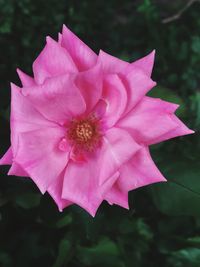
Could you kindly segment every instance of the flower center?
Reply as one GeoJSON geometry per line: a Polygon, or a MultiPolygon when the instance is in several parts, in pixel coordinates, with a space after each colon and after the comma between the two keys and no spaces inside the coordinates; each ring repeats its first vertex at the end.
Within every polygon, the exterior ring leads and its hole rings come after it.
{"type": "Polygon", "coordinates": [[[99,120],[94,117],[90,117],[86,118],[82,118],[74,119],[70,122],[67,133],[67,137],[71,144],[80,149],[83,150],[91,151],[95,149],[100,143],[101,137],[102,135],[100,129],[100,125],[99,120]]]}
{"type": "Polygon", "coordinates": [[[82,143],[88,142],[92,137],[94,133],[94,130],[91,124],[87,122],[85,122],[78,124],[76,127],[76,136],[77,140],[81,142],[82,143]]]}

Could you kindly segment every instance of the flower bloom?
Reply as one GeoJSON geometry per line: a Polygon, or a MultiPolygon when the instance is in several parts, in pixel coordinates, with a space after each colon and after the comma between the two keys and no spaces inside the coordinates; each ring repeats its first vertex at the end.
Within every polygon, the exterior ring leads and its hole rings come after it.
{"type": "Polygon", "coordinates": [[[128,209],[128,192],[133,189],[153,183],[165,181],[165,179],[155,165],[149,153],[149,146],[174,137],[193,133],[173,114],[179,105],[146,96],[146,93],[154,87],[156,83],[150,79],[154,61],[154,51],[147,56],[132,63],[125,62],[102,51],[97,55],[67,28],[65,25],[57,43],[49,37],[43,50],[33,64],[33,78],[18,69],[17,71],[23,87],[11,84],[11,146],[1,160],[0,164],[9,164],[11,167],[8,174],[29,177],[34,181],[42,193],[48,192],[56,202],[60,210],[72,204],[77,204],[94,216],[100,204],[105,200],[110,204],[116,204],[128,209]]]}

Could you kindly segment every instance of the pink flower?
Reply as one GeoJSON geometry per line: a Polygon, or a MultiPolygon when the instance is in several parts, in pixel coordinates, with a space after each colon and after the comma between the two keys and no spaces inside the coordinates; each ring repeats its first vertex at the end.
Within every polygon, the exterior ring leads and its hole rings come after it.
{"type": "Polygon", "coordinates": [[[128,209],[128,192],[133,189],[153,183],[165,181],[165,179],[155,165],[149,153],[149,146],[174,137],[193,133],[173,114],[179,106],[162,100],[144,96],[156,83],[150,79],[154,60],[154,51],[147,56],[133,63],[127,63],[101,51],[98,56],[69,30],[64,26],[58,42],[48,37],[45,47],[33,64],[34,79],[17,69],[23,88],[12,84],[11,115],[11,146],[0,162],[2,164],[12,164],[8,175],[28,176],[34,181],[42,193],[48,192],[56,202],[60,210],[72,204],[77,204],[94,216],[100,204],[105,200],[111,204],[116,204],[128,209]]]}

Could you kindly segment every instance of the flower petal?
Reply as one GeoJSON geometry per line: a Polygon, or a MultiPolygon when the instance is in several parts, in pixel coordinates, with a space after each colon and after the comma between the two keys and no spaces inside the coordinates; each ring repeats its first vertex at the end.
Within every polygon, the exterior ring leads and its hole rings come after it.
{"type": "Polygon", "coordinates": [[[92,67],[96,64],[97,59],[97,55],[83,42],[73,33],[64,25],[63,24],[62,39],[62,45],[68,52],[72,58],[74,62],[79,70],[79,71],[83,71],[88,69],[92,67]]]}
{"type": "Polygon", "coordinates": [[[127,94],[124,85],[118,75],[114,74],[111,74],[106,76],[104,80],[103,93],[103,98],[106,103],[107,103],[107,107],[106,111],[104,115],[104,119],[107,126],[108,127],[112,127],[119,119],[123,113],[126,107],[127,101],[127,94]]]}
{"type": "Polygon", "coordinates": [[[171,117],[175,123],[176,123],[177,127],[166,133],[151,141],[151,144],[155,144],[170,139],[180,136],[191,134],[195,133],[194,132],[194,131],[190,129],[183,123],[174,115],[171,116],[173,117],[171,117]]]}
{"type": "Polygon", "coordinates": [[[70,161],[67,167],[64,180],[62,198],[66,199],[75,203],[87,210],[93,217],[97,209],[101,203],[105,194],[111,187],[117,179],[116,173],[121,166],[133,156],[140,147],[131,137],[128,133],[120,129],[116,128],[112,128],[107,131],[102,143],[102,146],[95,152],[90,155],[87,155],[87,161],[79,163],[70,161]]]}
{"type": "Polygon", "coordinates": [[[98,208],[103,200],[103,196],[112,186],[116,180],[118,176],[114,175],[108,178],[106,182],[101,186],[99,186],[99,181],[98,170],[102,167],[98,163],[98,158],[92,158],[85,162],[78,164],[72,161],[70,161],[66,169],[64,181],[62,194],[62,198],[71,201],[76,204],[83,208],[87,211],[94,217],[98,208]]]}
{"type": "Polygon", "coordinates": [[[128,131],[138,143],[148,144],[149,145],[160,141],[160,137],[171,131],[175,130],[178,126],[177,122],[174,120],[174,116],[172,113],[176,108],[178,106],[168,102],[148,97],[145,97],[136,107],[117,123],[117,126],[122,128],[128,131]]]}
{"type": "Polygon", "coordinates": [[[129,112],[146,94],[149,91],[156,85],[156,83],[150,79],[147,75],[145,75],[143,71],[139,69],[135,69],[135,70],[129,73],[124,77],[123,81],[125,85],[127,90],[128,102],[125,113],[129,112]]]}
{"type": "Polygon", "coordinates": [[[129,65],[126,71],[128,73],[138,68],[142,70],[148,77],[151,77],[153,67],[154,63],[155,55],[155,51],[154,49],[151,53],[144,57],[130,64],[129,65]]]}
{"type": "Polygon", "coordinates": [[[69,201],[62,198],[63,181],[64,177],[65,169],[56,179],[50,186],[47,191],[49,191],[48,192],[54,200],[58,207],[61,212],[64,208],[69,206],[73,204],[73,203],[69,201]]]}
{"type": "Polygon", "coordinates": [[[122,191],[119,186],[117,181],[112,187],[106,194],[105,196],[105,200],[111,205],[115,204],[120,206],[126,209],[129,209],[128,198],[128,191],[122,191]]]}
{"type": "Polygon", "coordinates": [[[13,161],[13,156],[12,149],[11,146],[0,160],[0,165],[11,165],[13,161]]]}
{"type": "Polygon", "coordinates": [[[101,166],[100,170],[98,170],[100,186],[119,169],[121,165],[125,164],[136,152],[136,151],[140,149],[140,145],[137,144],[129,134],[129,133],[121,129],[113,127],[107,131],[105,135],[104,140],[105,145],[103,147],[101,151],[101,154],[99,154],[99,166],[101,166]]]}
{"type": "Polygon", "coordinates": [[[29,176],[25,170],[23,170],[23,169],[20,165],[15,162],[14,161],[8,173],[8,175],[12,175],[24,177],[29,177],[29,176]]]}
{"type": "Polygon", "coordinates": [[[13,84],[11,84],[11,140],[13,156],[15,157],[16,152],[18,145],[18,136],[20,132],[26,132],[49,127],[54,127],[57,125],[45,119],[32,105],[28,100],[28,99],[21,94],[21,88],[20,88],[13,84]]]}
{"type": "Polygon", "coordinates": [[[74,83],[74,75],[67,74],[47,79],[44,84],[40,86],[31,87],[30,90],[22,89],[23,93],[34,106],[46,119],[62,124],[64,124],[69,117],[70,117],[82,114],[85,110],[85,103],[83,98],[79,90],[74,83]]]}
{"type": "Polygon", "coordinates": [[[45,47],[35,61],[34,60],[33,67],[34,77],[37,84],[42,84],[47,78],[65,74],[68,73],[76,73],[77,69],[73,61],[67,51],[63,48],[55,41],[49,37],[47,37],[47,43],[45,47]]]}
{"type": "Polygon", "coordinates": [[[92,68],[86,71],[81,72],[77,75],[76,80],[76,84],[80,91],[84,99],[86,104],[87,112],[90,112],[100,99],[102,95],[102,80],[103,82],[102,70],[100,64],[97,64],[92,68]]]}
{"type": "Polygon", "coordinates": [[[98,62],[102,65],[102,70],[103,68],[104,73],[108,74],[112,74],[125,73],[125,71],[128,67],[130,63],[127,62],[119,59],[101,50],[100,50],[98,58],[98,62]]]}
{"type": "Polygon", "coordinates": [[[19,69],[17,69],[17,72],[20,79],[23,87],[27,87],[34,86],[35,84],[35,83],[34,79],[30,76],[26,74],[19,69]]]}
{"type": "Polygon", "coordinates": [[[158,182],[162,182],[166,181],[166,180],[156,166],[151,157],[149,151],[148,147],[143,147],[142,149],[138,150],[136,154],[132,157],[130,161],[123,165],[120,169],[120,176],[117,182],[119,187],[121,190],[126,192],[134,189],[154,183],[158,182]]]}
{"type": "Polygon", "coordinates": [[[15,162],[19,164],[29,175],[33,181],[37,184],[37,185],[43,194],[48,188],[57,178],[66,166],[68,161],[69,152],[64,152],[59,149],[59,142],[65,134],[65,130],[59,127],[45,129],[32,131],[33,132],[20,133],[19,138],[19,143],[16,156],[15,157],[15,162]]]}

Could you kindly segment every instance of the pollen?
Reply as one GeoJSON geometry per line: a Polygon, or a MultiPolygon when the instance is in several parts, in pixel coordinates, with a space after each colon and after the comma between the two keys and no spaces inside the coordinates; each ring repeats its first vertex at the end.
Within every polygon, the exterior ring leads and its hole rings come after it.
{"type": "Polygon", "coordinates": [[[82,150],[92,151],[93,150],[100,144],[101,137],[102,135],[100,129],[100,124],[98,120],[94,117],[87,117],[89,118],[73,119],[70,123],[68,129],[67,136],[72,145],[75,145],[77,149],[78,148],[82,150]]]}

